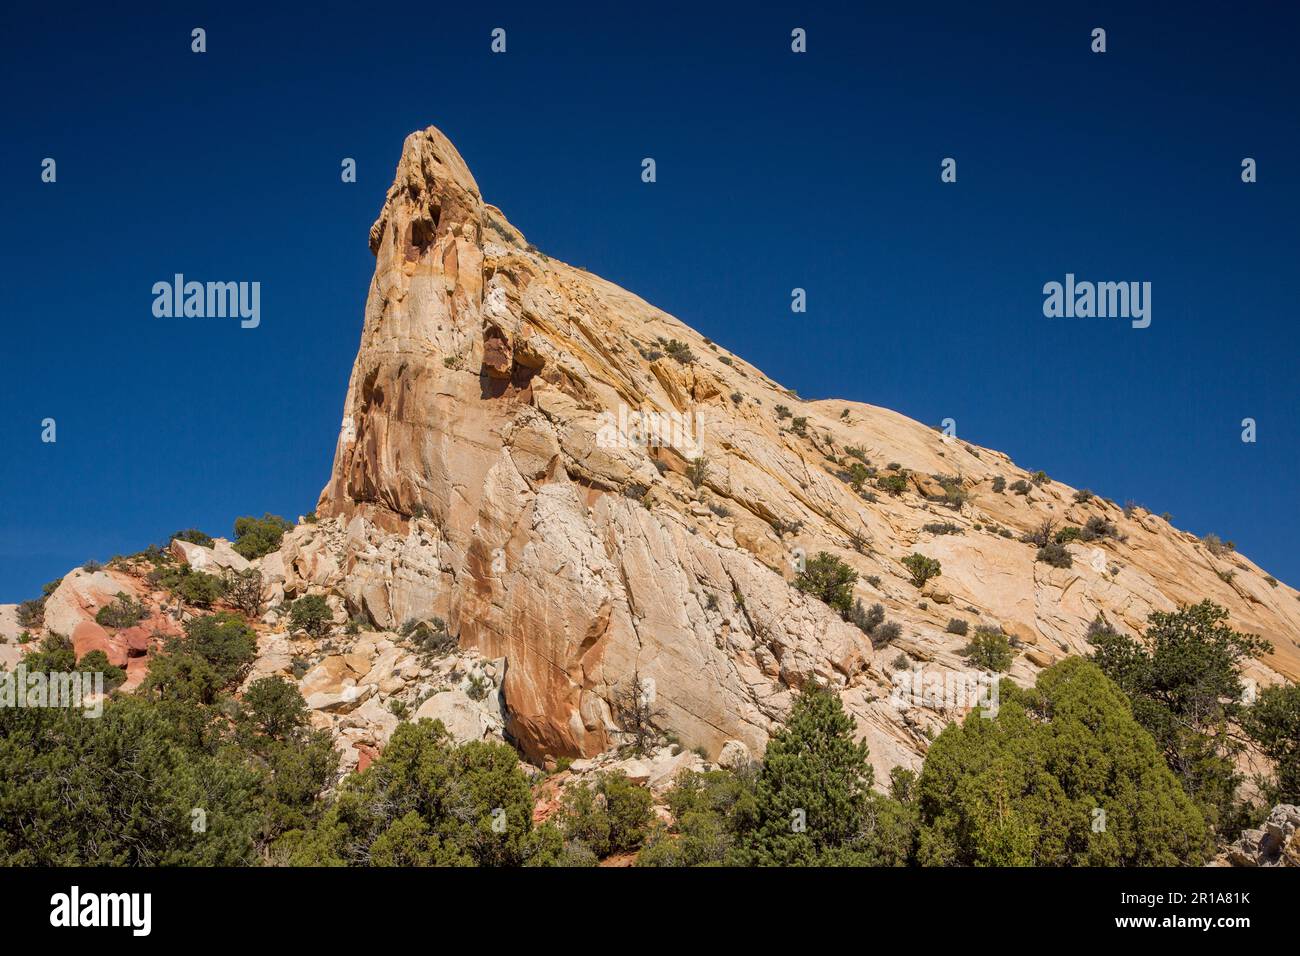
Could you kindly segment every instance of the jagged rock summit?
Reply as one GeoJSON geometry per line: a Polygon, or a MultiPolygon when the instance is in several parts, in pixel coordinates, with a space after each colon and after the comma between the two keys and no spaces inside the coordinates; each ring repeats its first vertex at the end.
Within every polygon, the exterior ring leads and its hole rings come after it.
{"type": "Polygon", "coordinates": [[[1140,630],[1150,612],[1209,598],[1229,609],[1233,626],[1269,637],[1277,651],[1247,672],[1262,683],[1300,676],[1300,600],[1239,554],[1203,543],[1142,508],[1126,508],[1032,476],[998,452],[966,444],[886,409],[846,401],[801,399],[747,363],[627,291],[539,252],[482,195],[468,167],[446,137],[433,128],[409,136],[369,244],[377,259],[331,477],[318,505],[319,520],[287,534],[271,581],[286,594],[333,590],[384,629],[437,615],[466,648],[503,663],[505,732],[530,756],[591,756],[608,748],[622,726],[616,703],[635,677],[653,689],[656,723],[715,760],[725,747],[759,753],[797,688],[813,680],[836,687],[870,745],[875,766],[918,765],[931,733],[957,715],[942,706],[901,707],[889,699],[895,669],[969,670],[950,620],[1001,627],[1020,647],[1010,675],[1023,683],[1066,654],[1087,652],[1086,629],[1099,612],[1120,629],[1140,630]],[[857,570],[856,596],[901,627],[880,646],[826,605],[789,585],[800,558],[827,550],[857,570]],[[1066,544],[1072,567],[1045,564],[1020,537],[1048,520],[1079,528],[1100,520],[1102,535],[1066,544]],[[915,551],[940,561],[943,573],[918,589],[900,561],[915,551]]]}

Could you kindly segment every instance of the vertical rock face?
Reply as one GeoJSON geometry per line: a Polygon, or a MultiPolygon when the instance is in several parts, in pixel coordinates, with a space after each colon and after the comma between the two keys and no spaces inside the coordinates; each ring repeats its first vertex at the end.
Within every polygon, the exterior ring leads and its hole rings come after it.
{"type": "Polygon", "coordinates": [[[715,756],[732,739],[759,753],[794,690],[812,680],[838,687],[870,743],[877,768],[917,763],[930,730],[952,713],[911,713],[888,702],[893,662],[962,670],[963,640],[944,631],[950,617],[1000,625],[1026,645],[1011,674],[1028,681],[1039,666],[1086,648],[1085,627],[1100,611],[1119,626],[1140,627],[1149,612],[1208,597],[1230,609],[1235,626],[1269,636],[1278,651],[1252,673],[1262,681],[1300,674],[1300,603],[1294,589],[1272,583],[1240,556],[1218,557],[1142,508],[1126,512],[1099,499],[1075,503],[1071,490],[1053,482],[1024,497],[992,490],[993,481],[1029,477],[1000,453],[963,444],[885,409],[838,401],[804,402],[744,362],[619,287],[535,251],[481,194],[465,163],[441,132],[431,129],[410,135],[369,242],[377,260],[330,480],[316,509],[323,520],[285,537],[285,589],[332,588],[381,626],[395,627],[412,618],[443,617],[462,645],[505,660],[506,729],[529,755],[590,755],[606,747],[620,723],[610,704],[636,680],[652,691],[660,725],[715,756]],[[858,571],[857,597],[882,604],[903,633],[882,651],[822,603],[789,587],[793,562],[825,549],[858,571]],[[1015,539],[1047,518],[1082,527],[1091,516],[1114,522],[1118,536],[1075,545],[1072,569],[1034,563],[1034,550],[1015,539]],[[904,494],[863,495],[845,476],[861,457],[906,468],[904,494]],[[942,560],[943,574],[919,593],[898,561],[915,550],[942,560]],[[932,499],[944,490],[932,475],[953,476],[970,499],[950,509],[932,499]],[[958,535],[925,530],[937,521],[959,525],[958,535]]]}

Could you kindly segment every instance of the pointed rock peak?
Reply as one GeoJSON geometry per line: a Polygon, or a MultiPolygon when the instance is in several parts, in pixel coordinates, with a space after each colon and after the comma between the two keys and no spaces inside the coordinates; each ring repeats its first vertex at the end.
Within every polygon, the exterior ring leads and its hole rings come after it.
{"type": "Polygon", "coordinates": [[[413,132],[405,139],[396,177],[396,185],[423,186],[433,189],[455,187],[481,199],[479,188],[465,161],[447,137],[435,127],[431,126],[424,130],[413,132]]]}
{"type": "Polygon", "coordinates": [[[447,138],[435,127],[411,133],[405,140],[393,183],[388,191],[383,208],[370,233],[370,250],[378,255],[386,227],[393,226],[392,240],[407,259],[416,256],[432,244],[437,234],[454,226],[467,225],[476,237],[484,204],[477,184],[465,161],[447,138]]]}

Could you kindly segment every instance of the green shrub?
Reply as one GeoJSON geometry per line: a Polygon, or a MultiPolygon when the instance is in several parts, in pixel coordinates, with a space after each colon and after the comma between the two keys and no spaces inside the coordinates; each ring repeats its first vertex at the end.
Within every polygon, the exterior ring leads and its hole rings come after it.
{"type": "MultiPolygon", "coordinates": [[[[181,697],[184,676],[194,677],[200,669],[215,678],[208,661],[185,649],[186,639],[179,639],[156,655],[150,666],[156,684],[137,694],[110,696],[99,719],[87,720],[76,708],[0,709],[0,740],[7,742],[4,771],[0,778],[0,865],[128,867],[249,866],[263,862],[265,846],[287,826],[305,826],[314,815],[319,795],[339,762],[327,735],[301,730],[290,740],[275,743],[254,732],[245,733],[242,706],[228,698],[181,697]],[[207,827],[193,827],[195,807],[205,810],[207,827]],[[152,669],[159,664],[168,673],[165,680],[152,669]]],[[[102,673],[109,688],[126,676],[99,651],[91,651],[75,667],[81,672],[102,673]]],[[[59,670],[71,670],[72,647],[66,638],[55,637],[44,644],[42,667],[56,663],[59,670]]]]}
{"type": "Polygon", "coordinates": [[[871,792],[873,777],[866,742],[855,742],[855,724],[833,692],[809,687],[796,698],[790,716],[769,741],[755,789],[752,829],[743,834],[739,862],[750,865],[811,865],[830,862],[832,854],[866,850],[864,836],[871,831],[871,792]],[[802,828],[792,827],[792,821],[800,821],[802,828]]]}
{"type": "Polygon", "coordinates": [[[459,644],[457,638],[449,633],[445,622],[440,618],[434,617],[428,621],[408,620],[402,627],[401,632],[404,637],[408,637],[422,655],[433,657],[443,657],[455,650],[459,644]]]}
{"type": "Polygon", "coordinates": [[[77,671],[84,673],[99,673],[103,675],[104,687],[105,692],[110,692],[125,682],[127,675],[124,669],[111,664],[105,652],[101,650],[93,650],[83,655],[76,667],[77,671]]]}
{"type": "Polygon", "coordinates": [[[900,562],[910,571],[912,584],[919,589],[923,587],[928,580],[941,575],[941,563],[936,559],[930,558],[918,553],[914,553],[900,562]]]}
{"type": "Polygon", "coordinates": [[[951,522],[941,522],[943,523],[932,522],[924,525],[922,530],[937,535],[963,534],[965,529],[961,526],[951,522]]]}
{"type": "Polygon", "coordinates": [[[34,599],[22,602],[18,606],[16,612],[18,624],[25,629],[37,629],[43,626],[45,599],[34,599]]]}
{"type": "Polygon", "coordinates": [[[34,649],[28,649],[21,660],[29,672],[41,671],[48,673],[74,671],[76,666],[76,656],[71,638],[56,632],[49,632],[34,649]]]}
{"type": "Polygon", "coordinates": [[[169,540],[179,540],[205,547],[211,548],[215,543],[213,538],[199,529],[193,528],[178,531],[172,535],[169,540]]]}
{"type": "Polygon", "coordinates": [[[695,458],[690,460],[687,464],[686,474],[688,479],[695,488],[698,488],[704,484],[707,478],[708,470],[708,460],[706,456],[700,455],[695,458]]]}
{"type": "Polygon", "coordinates": [[[1122,693],[1095,665],[1073,656],[1041,672],[1033,689],[1022,690],[1003,680],[997,715],[974,712],[961,724],[950,724],[931,745],[917,785],[919,823],[918,862],[930,866],[1157,866],[1200,865],[1214,847],[1203,817],[1164,762],[1151,737],[1134,720],[1122,693]]]}
{"type": "Polygon", "coordinates": [[[472,674],[469,679],[469,683],[466,693],[469,698],[475,701],[482,701],[487,698],[492,688],[492,684],[485,676],[478,674],[472,674]]]}
{"type": "Polygon", "coordinates": [[[872,476],[872,470],[860,462],[854,461],[845,474],[845,478],[855,492],[861,492],[863,484],[872,476]]]}
{"type": "Polygon", "coordinates": [[[644,841],[653,817],[651,793],[631,783],[623,773],[600,773],[592,787],[585,781],[567,789],[563,802],[561,824],[566,839],[583,845],[601,859],[615,853],[635,851],[644,841]]]}
{"type": "Polygon", "coordinates": [[[1237,632],[1228,625],[1228,611],[1207,600],[1169,612],[1152,612],[1142,640],[1118,633],[1100,616],[1089,628],[1087,638],[1096,649],[1091,659],[1128,695],[1135,719],[1152,734],[1170,766],[1213,827],[1226,839],[1249,822],[1237,794],[1242,781],[1235,764],[1243,749],[1239,736],[1230,729],[1243,718],[1241,669],[1245,661],[1269,652],[1272,644],[1256,635],[1237,632]]]}
{"type": "Polygon", "coordinates": [[[995,476],[992,482],[992,490],[996,493],[1003,493],[1006,487],[1006,479],[1002,476],[995,476]]]}
{"type": "Polygon", "coordinates": [[[237,518],[234,525],[235,541],[233,545],[235,551],[247,559],[252,560],[278,550],[284,533],[292,528],[292,524],[279,516],[266,513],[261,519],[245,516],[237,518]]]}
{"type": "Polygon", "coordinates": [[[254,681],[242,697],[240,717],[249,731],[269,740],[280,741],[291,740],[295,732],[309,726],[309,712],[300,692],[296,686],[279,676],[267,676],[254,681]]]}
{"type": "Polygon", "coordinates": [[[901,495],[907,490],[908,484],[907,478],[899,474],[892,474],[879,477],[876,483],[879,489],[886,492],[892,496],[897,497],[901,495]]]}
{"type": "Polygon", "coordinates": [[[954,510],[959,510],[970,498],[969,492],[965,488],[959,476],[934,475],[933,477],[940,485],[943,490],[942,494],[929,496],[929,500],[937,501],[954,510]]]}
{"type": "Polygon", "coordinates": [[[229,685],[241,680],[255,658],[257,647],[257,633],[236,615],[222,612],[191,619],[184,624],[185,638],[182,643],[173,638],[164,646],[168,650],[178,650],[197,655],[213,667],[222,685],[229,685]]]}
{"type": "Polygon", "coordinates": [[[290,623],[293,629],[304,631],[314,638],[321,638],[329,632],[333,624],[333,613],[323,596],[310,594],[299,598],[290,604],[290,623]]]}
{"type": "Polygon", "coordinates": [[[692,351],[687,344],[674,339],[664,342],[661,338],[660,343],[663,347],[665,352],[676,361],[683,364],[690,364],[695,361],[695,357],[692,351]]]}
{"type": "Polygon", "coordinates": [[[1118,536],[1118,531],[1115,525],[1101,516],[1091,516],[1080,533],[1081,541],[1090,542],[1105,538],[1114,538],[1118,536]]]}
{"type": "Polygon", "coordinates": [[[187,564],[159,567],[148,576],[150,582],[171,592],[173,596],[187,604],[207,608],[224,596],[225,586],[223,580],[214,575],[191,569],[187,564]]]}
{"type": "Polygon", "coordinates": [[[1064,545],[1056,541],[1051,541],[1039,548],[1036,554],[1036,560],[1058,568],[1071,568],[1073,562],[1072,555],[1064,545]]]}
{"type": "Polygon", "coordinates": [[[1007,671],[1011,666],[1014,656],[1008,637],[998,629],[982,626],[978,626],[963,653],[973,664],[983,670],[999,673],[1007,671]]]}
{"type": "Polygon", "coordinates": [[[690,866],[716,866],[728,863],[735,848],[737,830],[753,811],[753,774],[747,770],[737,773],[722,769],[700,773],[689,771],[679,773],[666,797],[673,819],[673,828],[655,827],[637,858],[637,866],[679,867],[690,866]]]}
{"type": "Polygon", "coordinates": [[[148,607],[124,592],[118,592],[113,601],[103,607],[96,613],[95,620],[100,626],[118,629],[134,627],[149,615],[148,607]]]}
{"type": "Polygon", "coordinates": [[[1265,781],[1263,788],[1270,803],[1300,804],[1300,685],[1283,683],[1267,687],[1261,691],[1254,705],[1245,711],[1242,724],[1259,748],[1275,765],[1274,779],[1265,781]]]}
{"type": "Polygon", "coordinates": [[[1235,550],[1235,544],[1231,541],[1223,541],[1217,534],[1209,533],[1202,538],[1202,544],[1216,557],[1223,557],[1235,550]]]}
{"type": "Polygon", "coordinates": [[[1023,479],[1019,479],[1010,485],[1011,490],[1017,495],[1025,496],[1031,491],[1031,485],[1023,479]]]}
{"type": "Polygon", "coordinates": [[[898,622],[883,622],[875,628],[870,634],[873,647],[877,649],[886,646],[901,637],[902,629],[898,622]]]}
{"type": "Polygon", "coordinates": [[[951,618],[946,627],[947,633],[963,636],[967,635],[969,629],[968,622],[962,619],[951,618]]]}
{"type": "Polygon", "coordinates": [[[478,741],[456,746],[440,722],[425,720],[400,723],[380,757],[365,772],[346,776],[334,801],[315,826],[288,834],[276,846],[288,865],[455,866],[516,866],[552,863],[563,854],[562,840],[552,825],[532,826],[533,801],[528,781],[513,750],[504,744],[478,741]]]}
{"type": "Polygon", "coordinates": [[[865,608],[861,600],[855,601],[847,619],[867,635],[871,635],[875,629],[885,621],[885,611],[882,604],[877,603],[872,605],[870,609],[865,608]]]}
{"type": "Polygon", "coordinates": [[[261,572],[255,568],[248,568],[241,571],[228,570],[224,573],[222,583],[225,596],[230,603],[249,616],[254,618],[260,610],[262,603],[263,580],[261,572]]]}
{"type": "Polygon", "coordinates": [[[858,575],[846,563],[826,552],[819,552],[815,557],[807,561],[804,569],[797,574],[793,582],[795,588],[818,598],[844,616],[848,615],[852,606],[854,586],[858,575]]]}

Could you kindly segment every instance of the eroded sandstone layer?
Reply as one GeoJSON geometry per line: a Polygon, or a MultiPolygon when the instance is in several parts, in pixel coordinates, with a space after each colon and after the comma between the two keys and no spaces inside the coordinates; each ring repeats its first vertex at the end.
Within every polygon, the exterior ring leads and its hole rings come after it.
{"type": "Polygon", "coordinates": [[[505,729],[528,755],[591,755],[606,749],[619,725],[609,703],[634,675],[653,682],[662,725],[715,758],[730,740],[759,753],[795,689],[814,679],[837,687],[870,744],[876,767],[917,766],[932,732],[955,715],[939,707],[900,708],[888,699],[895,667],[965,671],[964,638],[946,631],[951,618],[1000,626],[1021,645],[1010,675],[1021,682],[1066,654],[1087,652],[1085,629],[1099,612],[1120,628],[1140,630],[1150,612],[1209,598],[1229,609],[1234,626],[1271,638],[1277,651],[1248,672],[1260,682],[1300,677],[1300,600],[1239,554],[1217,554],[1153,513],[1100,500],[1074,501],[1074,489],[1050,481],[1023,495],[993,488],[1032,477],[1001,453],[959,442],[884,408],[836,400],[803,401],[756,369],[625,290],[540,253],[487,202],[452,143],[433,128],[410,135],[370,240],[376,263],[331,478],[318,503],[319,522],[292,531],[268,579],[290,594],[333,589],[382,628],[416,618],[443,617],[463,647],[504,662],[505,729]],[[798,557],[825,550],[858,571],[857,598],[882,605],[902,633],[881,648],[829,607],[789,586],[798,557]],[[1082,528],[1091,516],[1113,523],[1117,536],[1069,544],[1074,566],[1054,568],[1018,539],[1047,519],[1082,528]],[[668,448],[626,439],[620,423],[650,411],[687,428],[668,448]],[[904,475],[907,488],[896,497],[845,474],[865,457],[880,475],[904,475]],[[915,551],[942,561],[942,575],[917,590],[900,560],[915,551]],[[956,524],[958,533],[925,531],[926,524],[956,524]],[[956,506],[935,500],[957,486],[956,506]]]}

